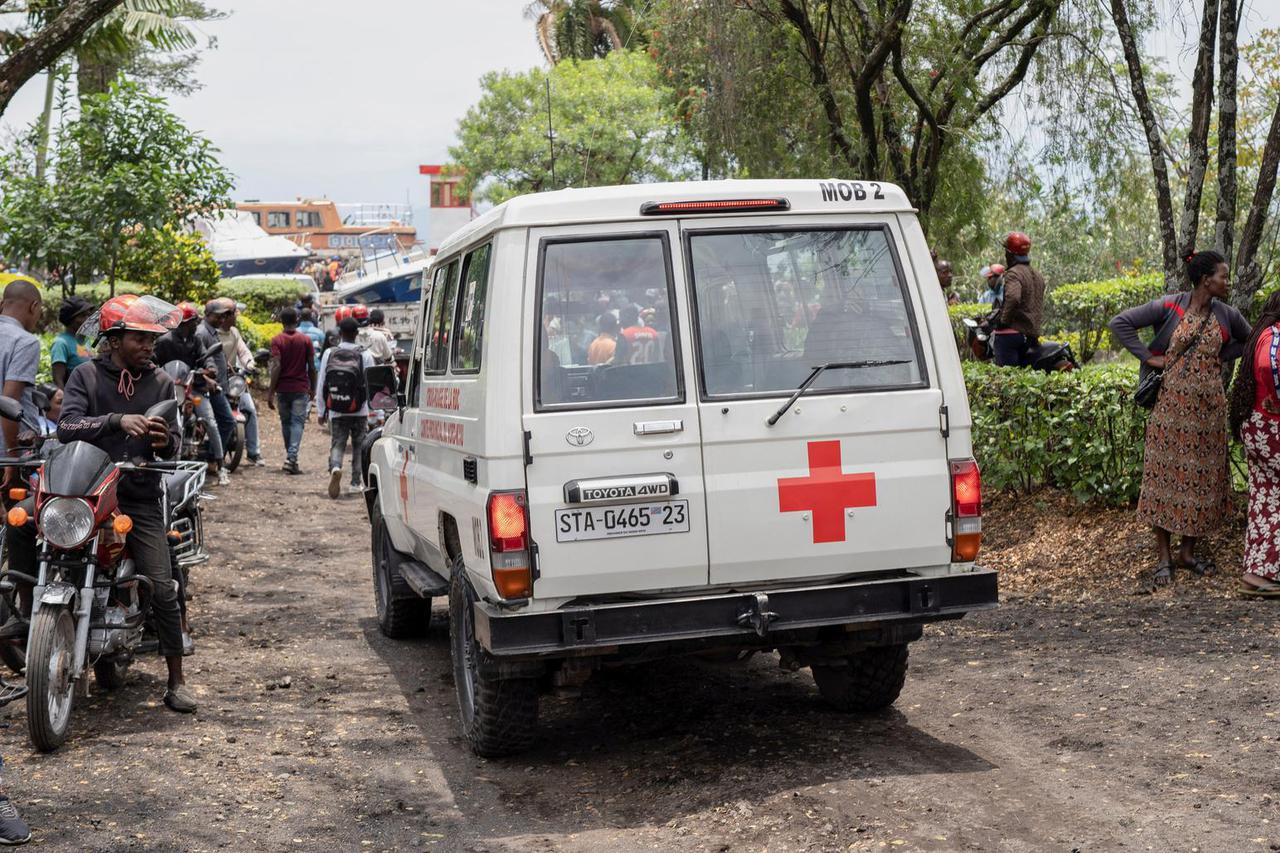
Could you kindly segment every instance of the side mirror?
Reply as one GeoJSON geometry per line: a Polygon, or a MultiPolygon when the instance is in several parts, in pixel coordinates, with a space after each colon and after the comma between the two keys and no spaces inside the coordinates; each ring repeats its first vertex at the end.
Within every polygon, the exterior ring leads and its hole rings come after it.
{"type": "Polygon", "coordinates": [[[149,418],[155,417],[164,419],[168,423],[173,424],[177,422],[178,407],[178,403],[176,399],[169,399],[157,403],[147,409],[144,415],[149,418]]]}
{"type": "Polygon", "coordinates": [[[370,408],[384,412],[393,412],[405,405],[404,397],[399,393],[398,373],[394,365],[376,365],[365,370],[365,378],[367,390],[367,398],[370,408]]]}
{"type": "Polygon", "coordinates": [[[6,396],[0,396],[0,417],[14,421],[21,421],[23,412],[21,403],[18,401],[6,396]]]}
{"type": "Polygon", "coordinates": [[[254,362],[260,365],[265,364],[270,360],[271,354],[270,350],[265,348],[260,348],[254,352],[254,362]]]}

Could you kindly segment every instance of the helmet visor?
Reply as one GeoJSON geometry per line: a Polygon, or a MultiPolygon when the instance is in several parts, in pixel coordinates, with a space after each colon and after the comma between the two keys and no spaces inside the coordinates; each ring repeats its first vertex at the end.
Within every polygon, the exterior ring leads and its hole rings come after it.
{"type": "Polygon", "coordinates": [[[81,326],[80,333],[88,338],[117,330],[128,330],[162,334],[176,327],[181,322],[181,310],[169,302],[150,295],[144,295],[128,300],[117,298],[109,300],[81,326]]]}

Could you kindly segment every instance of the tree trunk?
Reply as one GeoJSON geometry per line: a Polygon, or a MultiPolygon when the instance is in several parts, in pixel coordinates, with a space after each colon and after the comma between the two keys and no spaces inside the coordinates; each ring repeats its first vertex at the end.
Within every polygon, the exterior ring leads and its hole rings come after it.
{"type": "Polygon", "coordinates": [[[37,182],[42,181],[45,174],[51,131],[51,118],[56,81],[56,65],[51,65],[48,70],[44,100],[39,122],[39,134],[35,162],[35,178],[37,182]]]}
{"type": "Polygon", "coordinates": [[[1213,83],[1213,62],[1218,20],[1219,0],[1204,0],[1198,47],[1198,56],[1191,89],[1191,122],[1188,140],[1188,165],[1184,202],[1178,229],[1177,258],[1184,259],[1195,252],[1198,235],[1200,210],[1209,156],[1208,141],[1214,94],[1213,83]]]}
{"type": "Polygon", "coordinates": [[[1240,237],[1238,254],[1236,262],[1237,278],[1235,290],[1232,295],[1232,303],[1242,311],[1248,308],[1262,281],[1262,270],[1256,260],[1280,165],[1280,103],[1277,104],[1265,143],[1257,185],[1240,237]]]}
{"type": "Polygon", "coordinates": [[[25,44],[0,63],[0,115],[5,110],[18,90],[32,77],[52,64],[62,54],[79,41],[91,26],[119,5],[124,0],[71,0],[59,15],[25,44]]]}
{"type": "Polygon", "coordinates": [[[82,100],[88,96],[107,92],[119,74],[122,66],[117,62],[102,59],[90,55],[85,51],[77,50],[77,95],[82,100]]]}
{"type": "Polygon", "coordinates": [[[1219,59],[1220,65],[1219,84],[1218,161],[1218,194],[1214,238],[1215,248],[1227,258],[1231,257],[1237,206],[1237,179],[1236,172],[1237,152],[1236,129],[1237,122],[1238,12],[1237,0],[1221,0],[1220,37],[1219,59]]]}
{"type": "Polygon", "coordinates": [[[1164,144],[1145,84],[1142,63],[1125,5],[1125,0],[1110,0],[1111,14],[1116,26],[1126,63],[1131,89],[1147,142],[1152,166],[1162,247],[1166,291],[1171,292],[1181,289],[1185,276],[1177,246],[1168,170],[1164,152],[1164,144]]]}

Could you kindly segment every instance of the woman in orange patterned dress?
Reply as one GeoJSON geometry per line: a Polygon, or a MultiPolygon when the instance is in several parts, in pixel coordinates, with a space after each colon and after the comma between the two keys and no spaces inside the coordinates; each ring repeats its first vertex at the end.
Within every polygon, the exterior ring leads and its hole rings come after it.
{"type": "Polygon", "coordinates": [[[1145,580],[1150,588],[1171,582],[1175,565],[1200,576],[1215,572],[1213,560],[1195,558],[1195,541],[1213,532],[1225,517],[1229,506],[1227,408],[1222,366],[1239,356],[1250,331],[1248,321],[1225,301],[1228,289],[1228,268],[1224,257],[1209,250],[1188,258],[1188,275],[1195,288],[1124,312],[1111,322],[1124,344],[1150,368],[1164,371],[1162,388],[1147,425],[1142,486],[1137,517],[1152,526],[1156,536],[1158,561],[1145,580]],[[1137,336],[1136,328],[1154,327],[1159,331],[1149,350],[1137,336]],[[1171,534],[1182,537],[1176,561],[1172,553],[1171,534]],[[1168,343],[1162,352],[1155,349],[1162,336],[1168,343]]]}

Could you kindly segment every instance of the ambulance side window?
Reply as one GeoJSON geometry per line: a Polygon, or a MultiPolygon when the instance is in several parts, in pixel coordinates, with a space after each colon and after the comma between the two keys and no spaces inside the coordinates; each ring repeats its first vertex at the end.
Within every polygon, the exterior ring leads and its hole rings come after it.
{"type": "Polygon", "coordinates": [[[409,407],[416,408],[418,403],[422,371],[421,367],[423,360],[425,342],[430,323],[432,300],[432,282],[426,281],[428,292],[422,303],[422,314],[419,320],[414,341],[414,346],[407,374],[408,387],[406,398],[409,407]]]}
{"type": "Polygon", "coordinates": [[[427,320],[428,324],[424,342],[423,375],[439,375],[445,373],[454,318],[454,299],[457,288],[459,262],[456,258],[445,266],[438,267],[434,276],[431,308],[427,320]]]}
{"type": "Polygon", "coordinates": [[[678,339],[673,335],[671,259],[665,234],[643,234],[602,238],[544,240],[540,248],[536,326],[540,339],[535,342],[536,398],[538,410],[675,402],[684,397],[678,366],[678,339]]]}
{"type": "Polygon", "coordinates": [[[468,253],[463,262],[461,276],[462,286],[459,294],[456,325],[451,369],[452,373],[477,373],[481,365],[483,328],[491,257],[491,244],[487,244],[468,253]]]}

